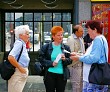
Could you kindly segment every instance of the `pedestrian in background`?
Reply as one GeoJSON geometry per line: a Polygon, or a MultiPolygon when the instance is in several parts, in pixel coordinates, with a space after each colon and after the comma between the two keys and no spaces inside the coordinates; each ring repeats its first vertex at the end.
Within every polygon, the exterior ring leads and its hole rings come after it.
{"type": "Polygon", "coordinates": [[[93,20],[91,20],[87,22],[86,25],[85,25],[88,30],[88,33],[91,39],[93,39],[92,43],[88,49],[87,50],[85,54],[81,56],[73,52],[74,53],[72,53],[70,58],[75,61],[78,61],[83,62],[83,88],[82,92],[107,92],[108,88],[108,85],[101,85],[90,83],[89,82],[88,78],[91,66],[94,63],[104,63],[108,61],[108,46],[106,38],[102,35],[102,31],[103,27],[100,22],[93,20]]]}
{"type": "Polygon", "coordinates": [[[51,30],[52,38],[52,42],[46,44],[42,46],[42,47],[39,52],[39,60],[44,67],[45,67],[44,82],[46,90],[46,92],[65,92],[65,88],[67,81],[67,80],[69,77],[69,71],[67,67],[67,65],[71,64],[72,62],[72,60],[70,58],[70,54],[68,53],[64,53],[64,50],[66,50],[70,52],[70,50],[69,46],[66,45],[62,43],[63,39],[63,33],[64,31],[62,27],[60,26],[54,26],[54,28],[53,26],[51,30]]]}
{"type": "Polygon", "coordinates": [[[10,53],[9,54],[8,58],[11,64],[15,67],[16,67],[15,70],[15,72],[8,81],[8,92],[22,92],[25,85],[26,81],[28,77],[28,68],[30,60],[30,58],[29,58],[26,46],[26,44],[29,40],[29,30],[30,30],[28,25],[20,25],[22,26],[17,26],[15,29],[15,34],[16,40],[10,53]],[[22,48],[23,45],[23,50],[20,57],[19,62],[17,62],[17,58],[19,57],[20,52],[22,48]]]}
{"type": "Polygon", "coordinates": [[[85,50],[91,45],[92,41],[92,40],[87,32],[87,35],[84,36],[84,40],[85,50]]]}
{"type": "MultiPolygon", "coordinates": [[[[72,35],[68,37],[67,42],[67,44],[70,48],[72,53],[73,52],[80,54],[80,55],[84,53],[85,52],[84,41],[82,37],[83,35],[83,29],[81,25],[77,25],[73,26],[73,33],[72,31],[73,34],[72,35]]],[[[72,92],[81,92],[82,86],[82,63],[78,61],[76,62],[72,62],[72,64],[68,66],[70,71],[70,79],[72,86],[72,92]]]]}

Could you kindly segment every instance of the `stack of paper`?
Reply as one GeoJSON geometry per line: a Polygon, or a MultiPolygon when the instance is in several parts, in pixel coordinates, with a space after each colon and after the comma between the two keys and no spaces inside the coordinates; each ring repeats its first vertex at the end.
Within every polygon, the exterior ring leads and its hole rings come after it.
{"type": "Polygon", "coordinates": [[[58,62],[61,58],[61,54],[58,54],[55,60],[56,63],[58,63],[58,62]]]}

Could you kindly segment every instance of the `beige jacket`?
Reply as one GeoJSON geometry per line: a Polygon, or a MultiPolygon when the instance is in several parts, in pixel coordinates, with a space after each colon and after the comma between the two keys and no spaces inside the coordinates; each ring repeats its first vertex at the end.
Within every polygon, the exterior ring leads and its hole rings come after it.
{"type": "MultiPolygon", "coordinates": [[[[72,53],[73,52],[78,52],[76,53],[81,54],[85,52],[84,42],[83,38],[79,38],[79,39],[75,36],[77,35],[72,34],[72,35],[68,37],[66,45],[67,44],[70,48],[72,53]]],[[[68,66],[72,66],[78,63],[82,63],[78,61],[77,62],[75,61],[76,62],[73,61],[71,65],[68,66]]]]}

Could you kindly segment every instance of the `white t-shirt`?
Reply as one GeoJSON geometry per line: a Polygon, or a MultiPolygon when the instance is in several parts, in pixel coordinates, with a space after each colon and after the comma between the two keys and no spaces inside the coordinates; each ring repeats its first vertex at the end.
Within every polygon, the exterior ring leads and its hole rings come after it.
{"type": "MultiPolygon", "coordinates": [[[[84,81],[88,82],[88,78],[90,69],[91,68],[91,64],[89,64],[83,63],[83,81],[84,81]]],[[[90,46],[90,48],[89,46],[85,54],[86,55],[90,54],[90,53],[92,49],[93,41],[91,45],[90,46]]]]}

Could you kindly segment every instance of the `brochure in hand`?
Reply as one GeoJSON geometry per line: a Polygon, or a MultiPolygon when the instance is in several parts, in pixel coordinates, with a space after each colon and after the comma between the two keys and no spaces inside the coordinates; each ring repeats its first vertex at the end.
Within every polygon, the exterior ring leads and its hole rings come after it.
{"type": "Polygon", "coordinates": [[[61,58],[61,54],[58,54],[55,60],[56,63],[58,63],[58,62],[61,58]]]}

